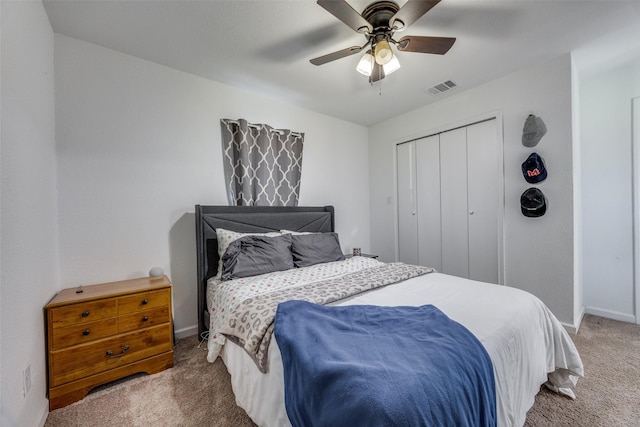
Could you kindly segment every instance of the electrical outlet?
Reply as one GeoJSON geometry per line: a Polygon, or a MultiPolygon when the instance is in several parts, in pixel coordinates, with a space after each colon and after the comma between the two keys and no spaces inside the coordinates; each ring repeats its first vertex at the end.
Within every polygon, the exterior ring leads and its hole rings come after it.
{"type": "Polygon", "coordinates": [[[30,365],[29,363],[23,372],[23,396],[26,396],[29,392],[31,388],[31,378],[30,365]]]}

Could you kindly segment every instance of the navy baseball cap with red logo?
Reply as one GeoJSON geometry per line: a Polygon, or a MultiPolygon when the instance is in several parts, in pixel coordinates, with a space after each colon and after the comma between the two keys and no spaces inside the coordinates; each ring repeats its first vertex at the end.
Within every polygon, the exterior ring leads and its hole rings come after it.
{"type": "Polygon", "coordinates": [[[525,180],[529,183],[537,183],[542,181],[547,178],[547,171],[543,159],[536,153],[532,153],[522,164],[522,170],[525,180]]]}

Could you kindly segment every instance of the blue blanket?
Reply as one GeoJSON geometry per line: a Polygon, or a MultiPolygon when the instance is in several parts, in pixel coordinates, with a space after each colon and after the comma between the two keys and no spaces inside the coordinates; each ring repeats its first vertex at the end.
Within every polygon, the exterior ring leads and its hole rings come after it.
{"type": "Polygon", "coordinates": [[[485,349],[473,334],[432,305],[416,307],[346,306],[324,306],[301,301],[289,301],[278,305],[274,333],[283,359],[286,410],[293,427],[336,426],[496,426],[495,382],[492,363],[485,349]]]}

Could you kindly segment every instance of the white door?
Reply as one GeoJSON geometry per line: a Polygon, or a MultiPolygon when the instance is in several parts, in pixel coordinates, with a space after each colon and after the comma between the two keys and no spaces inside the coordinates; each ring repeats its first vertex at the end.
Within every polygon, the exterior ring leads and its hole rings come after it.
{"type": "Polygon", "coordinates": [[[417,229],[418,247],[418,261],[419,265],[432,267],[439,271],[442,271],[441,223],[440,184],[440,139],[438,134],[415,142],[416,146],[416,188],[419,193],[417,199],[417,207],[418,225],[417,229]]]}
{"type": "Polygon", "coordinates": [[[467,127],[467,177],[469,248],[469,278],[492,283],[499,283],[498,236],[499,217],[498,212],[498,187],[499,183],[497,131],[496,120],[491,120],[472,125],[467,127]]]}
{"type": "Polygon", "coordinates": [[[396,149],[397,165],[397,190],[398,224],[398,257],[399,261],[415,265],[419,264],[418,255],[417,219],[416,192],[415,155],[415,142],[411,142],[398,145],[396,149]]]}
{"type": "Polygon", "coordinates": [[[469,278],[469,247],[467,177],[467,147],[466,128],[460,128],[440,134],[441,190],[440,188],[441,210],[442,245],[442,273],[469,278]]]}

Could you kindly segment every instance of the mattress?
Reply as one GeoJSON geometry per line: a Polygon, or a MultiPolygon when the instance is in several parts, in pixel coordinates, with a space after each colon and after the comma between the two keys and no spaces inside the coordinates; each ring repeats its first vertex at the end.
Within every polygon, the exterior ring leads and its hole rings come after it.
{"type": "MultiPolygon", "coordinates": [[[[570,337],[548,308],[536,297],[522,290],[464,279],[434,272],[357,295],[334,304],[339,305],[360,304],[390,306],[415,306],[432,304],[472,332],[484,346],[492,360],[496,384],[498,426],[522,426],[542,383],[556,391],[574,397],[573,389],[583,373],[583,366],[579,355],[570,337]]],[[[278,346],[274,337],[269,344],[267,373],[261,373],[253,360],[243,348],[228,341],[222,343],[211,340],[209,358],[219,353],[229,372],[237,404],[260,426],[290,426],[284,405],[283,366],[278,346]]],[[[356,257],[350,261],[339,262],[332,266],[317,267],[329,271],[329,275],[344,274],[333,270],[348,270],[356,264],[363,268],[377,261],[356,257]]]]}

